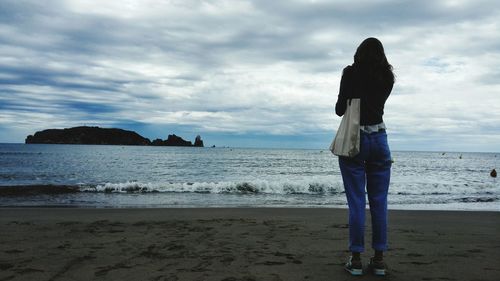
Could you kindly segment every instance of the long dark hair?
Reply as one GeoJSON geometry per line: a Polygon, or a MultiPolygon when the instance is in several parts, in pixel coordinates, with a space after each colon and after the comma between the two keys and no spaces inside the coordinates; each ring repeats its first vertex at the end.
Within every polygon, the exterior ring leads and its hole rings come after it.
{"type": "Polygon", "coordinates": [[[354,56],[354,60],[353,67],[360,70],[365,73],[369,76],[374,78],[380,82],[390,83],[394,83],[395,78],[392,65],[388,61],[386,57],[382,43],[376,38],[371,37],[364,40],[358,47],[354,56]]]}

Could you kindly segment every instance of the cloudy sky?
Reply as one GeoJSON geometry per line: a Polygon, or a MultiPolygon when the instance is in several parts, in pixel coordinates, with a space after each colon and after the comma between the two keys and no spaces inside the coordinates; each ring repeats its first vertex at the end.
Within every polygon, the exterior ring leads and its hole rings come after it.
{"type": "Polygon", "coordinates": [[[391,0],[281,1],[194,1],[190,0],[96,1],[43,1],[1,0],[0,5],[0,142],[24,142],[24,138],[38,130],[88,125],[131,129],[151,139],[162,138],[174,133],[192,141],[200,133],[207,145],[258,147],[327,148],[340,121],[334,112],[342,69],[352,63],[355,48],[367,37],[378,37],[384,44],[387,56],[397,75],[395,87],[386,105],[384,119],[388,128],[390,146],[397,150],[500,151],[500,2],[492,0],[395,1],[391,0]]]}

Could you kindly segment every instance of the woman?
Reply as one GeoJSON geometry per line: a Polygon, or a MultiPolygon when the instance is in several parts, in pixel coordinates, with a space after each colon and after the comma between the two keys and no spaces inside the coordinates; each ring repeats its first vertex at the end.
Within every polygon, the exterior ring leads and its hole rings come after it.
{"type": "Polygon", "coordinates": [[[372,225],[372,247],[376,253],[370,260],[370,267],[376,275],[385,275],[386,268],[383,259],[383,254],[387,249],[387,197],[390,178],[391,156],[387,141],[386,128],[382,118],[384,111],[384,105],[392,90],[394,82],[394,75],[385,55],[382,43],[377,38],[368,38],[361,43],[354,56],[354,63],[344,69],[341,81],[339,94],[336,106],[336,114],[341,116],[345,113],[348,99],[353,98],[360,98],[361,102],[360,125],[361,130],[359,154],[352,158],[344,157],[339,157],[339,163],[349,208],[349,249],[352,255],[344,268],[353,275],[361,275],[363,271],[360,255],[364,250],[365,204],[366,206],[365,189],[368,196],[372,225]]]}

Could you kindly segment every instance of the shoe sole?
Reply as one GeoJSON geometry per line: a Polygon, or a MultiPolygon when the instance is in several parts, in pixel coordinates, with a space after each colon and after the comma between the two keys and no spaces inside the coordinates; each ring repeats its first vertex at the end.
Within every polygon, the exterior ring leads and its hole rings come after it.
{"type": "Polygon", "coordinates": [[[373,273],[378,276],[385,276],[386,274],[386,270],[384,269],[373,269],[373,273]]]}
{"type": "Polygon", "coordinates": [[[353,269],[343,268],[352,275],[355,276],[361,276],[363,273],[362,269],[353,269]]]}

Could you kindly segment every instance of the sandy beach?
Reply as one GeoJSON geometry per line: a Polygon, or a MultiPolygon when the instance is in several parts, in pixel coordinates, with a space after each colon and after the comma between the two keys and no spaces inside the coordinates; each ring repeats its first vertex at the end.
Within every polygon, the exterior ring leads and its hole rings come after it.
{"type": "MultiPolygon", "coordinates": [[[[376,277],[368,273],[361,277],[350,277],[342,268],[347,255],[347,210],[341,209],[272,208],[204,209],[92,209],[70,208],[0,208],[0,280],[217,280],[221,281],[244,280],[500,280],[500,212],[391,211],[389,232],[390,246],[386,258],[389,268],[388,277],[376,277]]],[[[363,254],[365,265],[372,251],[363,254]]],[[[366,232],[366,243],[370,246],[370,231],[366,232]]]]}

